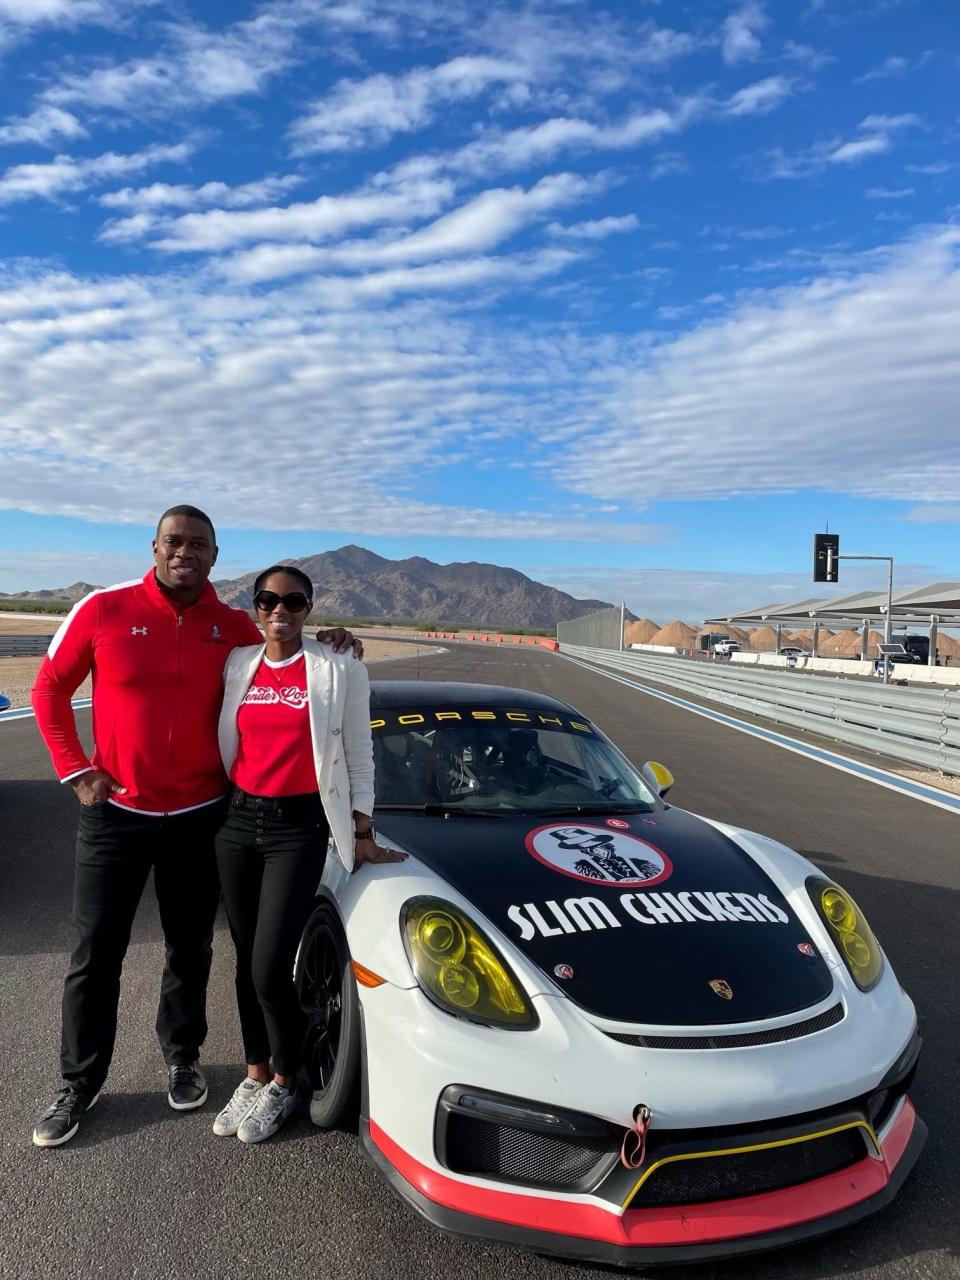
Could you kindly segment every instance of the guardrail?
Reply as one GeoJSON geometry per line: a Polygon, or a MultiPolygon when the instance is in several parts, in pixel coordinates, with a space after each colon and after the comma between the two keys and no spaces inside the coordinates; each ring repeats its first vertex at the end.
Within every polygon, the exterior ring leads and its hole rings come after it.
{"type": "Polygon", "coordinates": [[[0,635],[0,657],[41,656],[46,653],[53,636],[37,634],[11,635],[0,635]]]}
{"type": "Polygon", "coordinates": [[[934,690],[872,685],[840,677],[810,676],[687,662],[681,658],[605,650],[563,644],[561,652],[733,708],[944,773],[960,775],[960,690],[947,688],[934,690]]]}

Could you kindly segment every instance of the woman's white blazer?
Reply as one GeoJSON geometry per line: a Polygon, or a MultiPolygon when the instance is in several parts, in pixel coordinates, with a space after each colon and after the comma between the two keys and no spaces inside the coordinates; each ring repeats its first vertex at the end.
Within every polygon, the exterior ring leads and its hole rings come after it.
{"type": "MultiPolygon", "coordinates": [[[[350,652],[336,655],[331,646],[304,637],[310,733],[320,797],[338,853],[348,872],[354,868],[353,810],[372,815],[374,804],[374,772],[369,701],[369,679],[365,665],[350,652]]],[[[237,713],[263,657],[266,645],[237,647],[230,653],[224,672],[224,695],[218,732],[221,755],[228,777],[238,752],[237,713]]]]}

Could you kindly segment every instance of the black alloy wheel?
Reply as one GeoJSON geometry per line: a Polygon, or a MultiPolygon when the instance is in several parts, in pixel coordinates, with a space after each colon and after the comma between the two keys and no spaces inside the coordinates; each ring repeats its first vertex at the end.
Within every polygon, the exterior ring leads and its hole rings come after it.
{"type": "Polygon", "coordinates": [[[314,1123],[324,1128],[354,1125],[359,1113],[360,1069],[359,999],[348,946],[338,915],[330,903],[324,902],[318,906],[305,927],[296,961],[295,982],[300,1005],[307,1021],[303,1055],[303,1071],[311,1091],[310,1114],[314,1123]]]}

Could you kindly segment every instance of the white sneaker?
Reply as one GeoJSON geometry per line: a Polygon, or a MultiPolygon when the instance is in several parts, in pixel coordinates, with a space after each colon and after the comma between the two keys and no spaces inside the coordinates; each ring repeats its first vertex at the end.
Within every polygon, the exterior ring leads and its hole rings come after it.
{"type": "Polygon", "coordinates": [[[235,1091],[227,1104],[216,1117],[213,1124],[213,1132],[219,1136],[232,1136],[236,1135],[244,1118],[248,1115],[255,1104],[264,1086],[256,1080],[247,1076],[235,1091]]]}
{"type": "Polygon", "coordinates": [[[237,1132],[238,1139],[245,1143],[256,1143],[266,1140],[276,1132],[296,1107],[296,1096],[295,1091],[285,1088],[274,1081],[262,1088],[252,1108],[241,1122],[237,1132]]]}

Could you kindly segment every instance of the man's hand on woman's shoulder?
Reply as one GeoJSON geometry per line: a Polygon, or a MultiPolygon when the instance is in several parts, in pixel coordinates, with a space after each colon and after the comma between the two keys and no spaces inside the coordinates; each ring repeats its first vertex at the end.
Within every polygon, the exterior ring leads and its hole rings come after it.
{"type": "Polygon", "coordinates": [[[352,648],[354,656],[359,660],[363,659],[364,649],[362,640],[354,636],[350,630],[339,627],[316,631],[316,640],[320,643],[327,643],[331,644],[335,653],[342,653],[352,648]]]}

